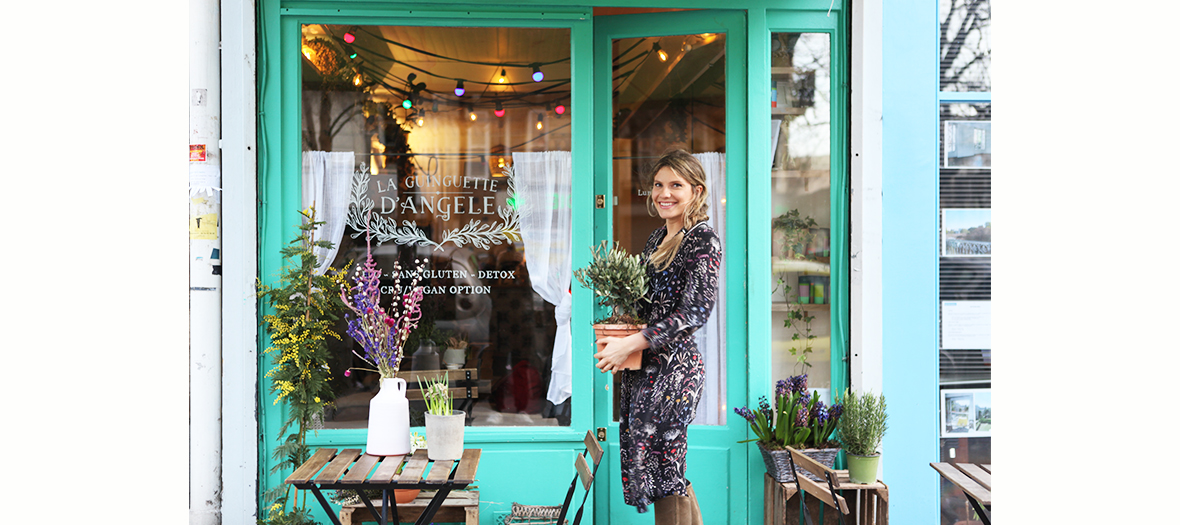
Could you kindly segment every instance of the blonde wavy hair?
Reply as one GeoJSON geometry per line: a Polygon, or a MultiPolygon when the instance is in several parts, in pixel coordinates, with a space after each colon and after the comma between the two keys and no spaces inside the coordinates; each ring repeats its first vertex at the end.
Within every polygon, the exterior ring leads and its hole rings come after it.
{"type": "MultiPolygon", "coordinates": [[[[649,180],[654,184],[654,178],[661,169],[666,167],[690,184],[694,189],[694,197],[688,204],[685,211],[682,230],[678,232],[669,232],[665,235],[675,235],[670,242],[661,245],[651,256],[650,264],[658,270],[663,271],[670,265],[682,244],[685,233],[701,222],[708,220],[708,191],[704,169],[698,160],[689,153],[681,149],[669,151],[660,157],[650,170],[649,180]],[[696,186],[703,190],[699,193],[695,193],[696,186]]],[[[654,217],[658,215],[654,205],[655,192],[652,191],[646,203],[649,215],[654,217]]]]}

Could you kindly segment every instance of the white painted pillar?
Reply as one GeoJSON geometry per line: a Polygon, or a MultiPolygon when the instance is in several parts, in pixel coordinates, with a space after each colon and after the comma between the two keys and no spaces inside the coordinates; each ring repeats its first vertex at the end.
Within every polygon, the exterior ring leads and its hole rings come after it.
{"type": "Polygon", "coordinates": [[[221,324],[220,196],[220,181],[220,77],[218,0],[189,0],[189,120],[190,154],[189,170],[190,200],[189,204],[190,238],[189,262],[190,276],[189,506],[190,525],[219,525],[221,500],[221,324]]]}
{"type": "Polygon", "coordinates": [[[858,391],[882,392],[883,379],[882,282],[882,93],[882,6],[880,0],[858,1],[852,4],[851,174],[851,319],[851,387],[858,391]]]}
{"type": "Polygon", "coordinates": [[[257,146],[255,0],[221,0],[222,171],[223,261],[222,326],[223,364],[222,385],[222,523],[228,525],[256,525],[258,512],[259,425],[257,414],[258,400],[258,309],[254,292],[257,273],[257,146]]]}

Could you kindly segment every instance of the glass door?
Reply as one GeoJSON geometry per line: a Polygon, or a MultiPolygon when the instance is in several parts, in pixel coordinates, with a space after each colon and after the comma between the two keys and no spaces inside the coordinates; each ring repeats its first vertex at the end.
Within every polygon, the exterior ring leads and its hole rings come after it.
{"type": "MultiPolygon", "coordinates": [[[[729,198],[744,195],[744,181],[731,181],[726,173],[741,173],[745,154],[745,112],[741,110],[745,95],[744,18],[739,12],[690,11],[595,17],[595,117],[596,193],[605,195],[605,205],[596,218],[597,238],[616,241],[631,253],[641,253],[650,234],[665,223],[648,211],[652,164],[666,151],[677,148],[695,155],[705,169],[710,194],[707,224],[717,232],[726,253],[743,253],[744,241],[727,222],[729,198]],[[737,157],[737,169],[726,157],[731,148],[737,157]]],[[[692,482],[706,523],[737,522],[746,520],[746,481],[745,445],[736,442],[745,438],[745,420],[726,416],[732,399],[745,400],[746,367],[744,345],[734,345],[727,326],[744,326],[745,299],[742,287],[725,285],[744,281],[745,264],[740,258],[722,265],[717,302],[708,323],[694,334],[706,368],[704,391],[689,429],[686,478],[692,482]]],[[[651,523],[652,513],[641,514],[625,503],[619,468],[619,376],[600,375],[596,379],[596,420],[608,429],[609,468],[597,484],[598,512],[612,524],[651,523]]]]}

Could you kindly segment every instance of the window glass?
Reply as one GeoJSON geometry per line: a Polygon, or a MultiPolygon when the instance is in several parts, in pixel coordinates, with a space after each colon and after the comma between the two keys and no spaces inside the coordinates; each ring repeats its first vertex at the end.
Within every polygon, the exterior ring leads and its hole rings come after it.
{"type": "Polygon", "coordinates": [[[772,220],[771,238],[773,282],[777,284],[772,294],[772,379],[776,380],[807,373],[809,387],[819,390],[824,403],[831,403],[831,224],[830,192],[831,180],[831,52],[829,35],[825,33],[784,33],[771,34],[770,121],[772,144],[771,186],[772,220]]]}
{"type": "MultiPolygon", "coordinates": [[[[716,232],[724,247],[726,240],[725,226],[726,84],[725,80],[726,36],[723,32],[684,35],[615,39],[612,44],[614,78],[612,83],[613,149],[613,192],[617,200],[613,214],[614,238],[631,253],[641,253],[651,233],[666,223],[648,207],[652,185],[651,168],[661,155],[671,149],[682,149],[694,155],[703,165],[709,192],[707,224],[716,232]]],[[[718,299],[707,323],[695,332],[696,342],[705,363],[705,384],[693,424],[722,425],[726,422],[725,382],[725,281],[719,280],[718,299]]],[[[614,418],[618,421],[618,376],[615,376],[614,418]]],[[[725,276],[727,265],[724,257],[718,275],[725,276]]]]}
{"type": "MultiPolygon", "coordinates": [[[[571,151],[569,29],[312,25],[302,26],[302,122],[304,203],[315,202],[320,216],[329,221],[321,235],[337,245],[332,264],[336,269],[365,262],[366,229],[372,234],[374,259],[383,272],[384,302],[397,287],[392,271],[396,262],[409,269],[417,258],[428,261],[423,316],[405,349],[401,373],[407,377],[413,399],[413,371],[449,369],[456,391],[456,408],[467,412],[470,425],[569,425],[569,396],[553,395],[551,381],[557,323],[554,305],[535,290],[530,270],[520,220],[527,181],[514,166],[513,154],[571,151]],[[449,343],[450,338],[464,339],[467,345],[449,343]]],[[[325,428],[355,428],[367,425],[368,403],[378,389],[378,377],[355,353],[361,347],[346,335],[343,319],[336,325],[344,340],[333,345],[332,381],[336,405],[324,415],[325,428]]],[[[568,215],[568,186],[552,188],[556,213],[568,215]]],[[[423,425],[423,403],[411,400],[411,423],[423,425]]],[[[550,243],[542,249],[568,252],[568,246],[550,243]]]]}
{"type": "MultiPolygon", "coordinates": [[[[939,350],[940,461],[991,464],[991,374],[992,352],[990,341],[991,269],[990,103],[957,103],[940,105],[941,138],[940,166],[939,275],[939,350]]],[[[951,525],[977,519],[965,495],[950,482],[940,478],[940,512],[942,525],[951,525]]]]}
{"type": "Polygon", "coordinates": [[[942,91],[959,91],[990,92],[990,0],[939,0],[940,24],[940,86],[942,91]]]}

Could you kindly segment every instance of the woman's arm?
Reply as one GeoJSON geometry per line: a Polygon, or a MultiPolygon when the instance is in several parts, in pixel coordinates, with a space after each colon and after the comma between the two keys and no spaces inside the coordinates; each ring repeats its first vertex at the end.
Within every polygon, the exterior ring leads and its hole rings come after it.
{"type": "Polygon", "coordinates": [[[604,337],[596,341],[598,352],[593,356],[600,361],[595,365],[604,372],[609,371],[613,373],[617,371],[631,354],[649,347],[647,339],[643,337],[642,333],[637,333],[624,337],[604,337]]]}
{"type": "Polygon", "coordinates": [[[685,285],[677,307],[667,317],[657,320],[649,320],[649,326],[641,332],[650,348],[661,348],[678,333],[703,326],[707,321],[710,313],[716,301],[718,274],[722,256],[719,238],[710,231],[707,235],[698,235],[691,239],[686,239],[686,244],[680,248],[690,250],[685,259],[685,285]]]}

